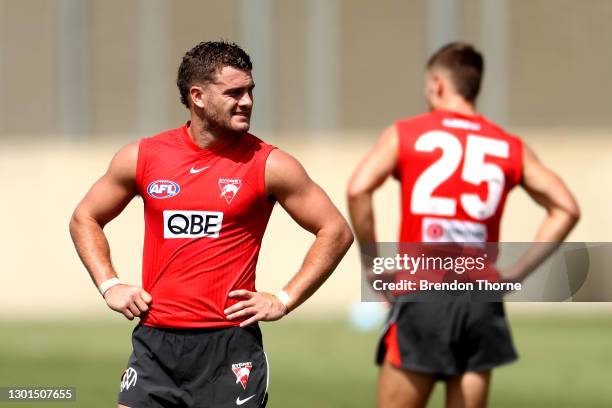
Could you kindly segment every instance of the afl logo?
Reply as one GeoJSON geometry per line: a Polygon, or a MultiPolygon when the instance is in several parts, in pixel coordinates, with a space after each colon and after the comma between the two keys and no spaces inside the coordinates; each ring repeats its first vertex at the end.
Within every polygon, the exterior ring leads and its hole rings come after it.
{"type": "Polygon", "coordinates": [[[168,180],[157,180],[150,183],[147,189],[147,193],[152,197],[158,199],[163,199],[170,198],[179,194],[180,190],[179,185],[175,182],[168,180]]]}

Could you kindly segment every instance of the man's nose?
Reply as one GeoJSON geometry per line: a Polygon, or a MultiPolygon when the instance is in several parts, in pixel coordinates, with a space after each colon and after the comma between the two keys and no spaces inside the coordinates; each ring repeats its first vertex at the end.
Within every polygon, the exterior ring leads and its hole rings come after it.
{"type": "Polygon", "coordinates": [[[242,96],[239,101],[239,105],[242,107],[252,107],[253,103],[253,99],[249,92],[245,92],[242,96]]]}

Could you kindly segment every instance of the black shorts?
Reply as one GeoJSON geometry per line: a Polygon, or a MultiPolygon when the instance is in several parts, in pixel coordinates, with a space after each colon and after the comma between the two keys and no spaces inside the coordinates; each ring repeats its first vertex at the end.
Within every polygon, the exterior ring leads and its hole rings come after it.
{"type": "Polygon", "coordinates": [[[378,348],[376,359],[379,365],[385,359],[395,366],[413,371],[435,375],[439,380],[470,371],[485,371],[516,360],[517,356],[513,343],[508,323],[505,317],[504,306],[502,302],[471,302],[463,297],[452,300],[436,302],[398,302],[394,304],[378,348]]]}
{"type": "Polygon", "coordinates": [[[261,332],[257,326],[210,329],[164,329],[138,325],[132,334],[133,352],[129,359],[128,366],[122,376],[118,400],[120,404],[135,408],[156,407],[185,407],[210,408],[237,407],[244,408],[265,407],[267,401],[268,375],[268,367],[267,358],[263,350],[261,332]]]}

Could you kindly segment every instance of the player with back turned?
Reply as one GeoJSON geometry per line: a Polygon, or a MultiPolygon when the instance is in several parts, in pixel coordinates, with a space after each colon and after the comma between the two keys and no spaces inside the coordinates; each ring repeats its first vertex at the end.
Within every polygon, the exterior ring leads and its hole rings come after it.
{"type": "Polygon", "coordinates": [[[253,102],[252,64],[248,55],[236,44],[224,42],[202,42],[186,53],[179,67],[177,83],[183,104],[189,109],[191,119],[185,125],[127,145],[114,156],[107,171],[93,186],[76,208],[70,223],[70,231],[78,253],[109,307],[131,320],[137,317],[141,320],[132,333],[133,351],[121,381],[119,403],[121,407],[264,407],[267,401],[268,367],[257,322],[278,320],[309,298],[330,275],[353,241],[347,223],[322,189],[312,181],[295,158],[248,133],[253,102]],[[280,204],[299,225],[316,236],[300,269],[277,295],[256,291],[255,286],[255,269],[264,232],[275,202],[280,204]],[[145,223],[142,287],[121,283],[111,263],[109,246],[103,231],[104,226],[118,215],[136,195],[144,201],[145,223]]]}
{"type": "MultiPolygon", "coordinates": [[[[415,117],[399,120],[383,131],[378,142],[358,166],[348,186],[348,196],[351,219],[362,252],[376,241],[372,194],[393,173],[401,183],[401,219],[400,242],[498,242],[499,225],[508,192],[516,185],[522,186],[535,202],[545,208],[547,213],[534,238],[534,242],[561,242],[577,222],[580,213],[575,200],[560,178],[540,162],[529,147],[517,137],[509,134],[476,112],[476,104],[484,67],[482,55],[469,44],[452,43],[435,52],[426,64],[425,97],[432,111],[415,117]]],[[[453,300],[423,303],[397,301],[393,303],[389,321],[379,345],[377,360],[380,365],[377,402],[379,407],[425,407],[437,379],[443,379],[446,384],[446,407],[486,407],[492,368],[514,361],[516,356],[503,306],[500,302],[471,303],[465,296],[453,300]]],[[[511,271],[510,280],[520,280],[530,271],[530,265],[524,264],[511,271]]]]}

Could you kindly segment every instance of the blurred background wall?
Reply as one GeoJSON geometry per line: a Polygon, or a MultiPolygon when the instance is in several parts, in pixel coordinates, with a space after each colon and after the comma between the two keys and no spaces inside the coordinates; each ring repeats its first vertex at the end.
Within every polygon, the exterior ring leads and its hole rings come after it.
{"type": "Polygon", "coordinates": [[[422,68],[430,52],[452,39],[474,42],[485,53],[487,71],[481,103],[482,112],[510,127],[552,127],[609,128],[612,124],[610,109],[612,50],[606,40],[612,38],[612,3],[607,0],[574,1],[570,0],[497,1],[477,0],[423,0],[419,1],[313,0],[288,2],[269,0],[183,1],[151,0],[1,0],[0,5],[0,33],[1,55],[0,87],[2,91],[0,131],[5,134],[72,134],[93,139],[115,133],[137,136],[175,125],[186,118],[174,84],[176,69],[183,53],[199,41],[226,38],[242,44],[253,56],[257,86],[257,111],[255,129],[264,132],[378,129],[391,120],[420,111],[424,107],[421,96],[422,68]]]}
{"type": "MultiPolygon", "coordinates": [[[[569,0],[423,0],[419,1],[313,0],[302,1],[246,0],[207,1],[197,0],[0,0],[0,172],[3,182],[1,256],[3,284],[0,288],[0,315],[4,317],[44,314],[102,314],[107,311],[77,258],[68,236],[67,223],[76,203],[105,168],[116,149],[131,141],[183,123],[188,117],[174,85],[176,70],[184,52],[202,40],[228,39],[240,43],[253,57],[256,86],[252,132],[297,156],[345,214],[344,188],[350,174],[385,125],[396,119],[420,113],[425,109],[422,93],[423,67],[430,53],[451,39],[473,42],[486,56],[486,73],[479,109],[504,127],[522,136],[567,182],[580,201],[584,217],[569,239],[576,241],[612,241],[612,220],[610,215],[612,160],[612,81],[609,76],[612,71],[612,1],[604,0],[575,1],[569,0]]],[[[275,292],[298,268],[311,239],[277,207],[260,256],[258,288],[275,292]]],[[[118,219],[107,227],[115,264],[123,280],[138,284],[143,231],[142,204],[136,199],[118,219]]],[[[359,272],[355,247],[328,283],[304,308],[304,313],[342,312],[359,297],[359,272]]],[[[543,213],[520,190],[511,195],[501,235],[505,241],[529,241],[543,213]]],[[[376,197],[380,240],[395,241],[398,227],[398,188],[390,181],[376,197]]]]}

